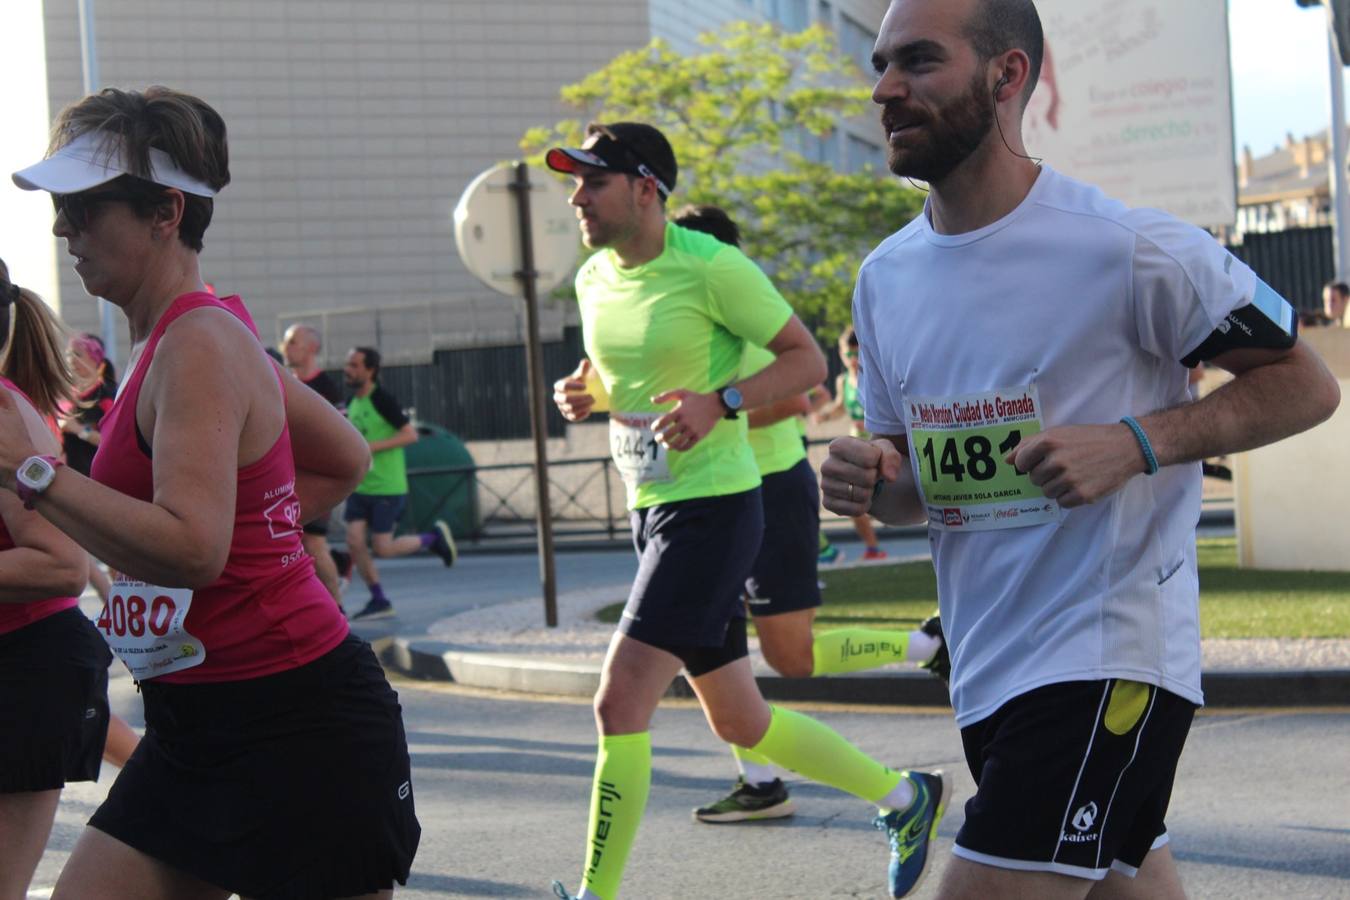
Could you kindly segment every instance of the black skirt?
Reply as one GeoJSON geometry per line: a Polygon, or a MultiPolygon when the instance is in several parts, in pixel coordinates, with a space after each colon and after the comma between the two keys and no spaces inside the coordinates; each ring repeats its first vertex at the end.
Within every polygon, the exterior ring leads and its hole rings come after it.
{"type": "Polygon", "coordinates": [[[0,794],[60,789],[68,782],[97,781],[109,720],[107,689],[111,654],[104,639],[78,608],[71,608],[0,636],[0,794]]]}
{"type": "Polygon", "coordinates": [[[151,856],[211,884],[255,900],[321,900],[391,889],[394,881],[405,884],[420,837],[411,788],[410,763],[399,703],[369,645],[350,635],[337,648],[303,667],[247,681],[186,685],[143,683],[147,732],[89,825],[151,856]]]}

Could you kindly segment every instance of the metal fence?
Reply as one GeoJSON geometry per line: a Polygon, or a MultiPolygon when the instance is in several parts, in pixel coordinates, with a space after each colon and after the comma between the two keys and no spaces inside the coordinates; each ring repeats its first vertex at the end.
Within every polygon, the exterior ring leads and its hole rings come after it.
{"type": "Polygon", "coordinates": [[[1335,276],[1333,238],[1331,226],[1293,229],[1277,232],[1246,234],[1241,244],[1230,245],[1230,251],[1249,266],[1280,295],[1290,300],[1300,312],[1320,311],[1322,286],[1335,276]]]}
{"type": "MultiPolygon", "coordinates": [[[[465,466],[427,467],[408,470],[410,492],[428,494],[433,502],[421,506],[432,511],[467,485],[475,498],[475,515],[472,528],[456,530],[456,541],[476,543],[533,540],[536,532],[536,499],[533,463],[512,463],[465,466]]],[[[624,485],[609,456],[553,461],[549,463],[550,497],[555,540],[563,541],[593,538],[612,540],[627,534],[629,526],[624,485]]],[[[427,530],[437,514],[428,512],[426,520],[409,523],[417,531],[427,530]]]]}

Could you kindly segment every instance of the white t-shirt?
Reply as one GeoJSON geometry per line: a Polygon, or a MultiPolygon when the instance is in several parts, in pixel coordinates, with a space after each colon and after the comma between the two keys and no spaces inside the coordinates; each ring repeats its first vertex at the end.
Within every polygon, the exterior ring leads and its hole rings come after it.
{"type": "Polygon", "coordinates": [[[1005,488],[1019,476],[1003,467],[999,438],[1067,424],[1106,424],[1188,402],[1187,371],[1178,361],[1203,341],[1229,312],[1252,301],[1256,276],[1206,233],[1155,210],[1134,210],[1044,166],[1025,201],[1002,220],[960,236],[937,234],[926,212],[870,253],[860,270],[852,312],[861,347],[861,395],[872,434],[907,435],[914,478],[945,476],[946,486],[929,485],[930,535],[944,629],[953,659],[952,699],[960,726],[982,720],[1011,698],[1048,683],[1120,677],[1161,686],[1196,703],[1202,703],[1195,542],[1201,491],[1200,464],[1179,465],[1136,477],[1105,501],[1069,510],[1004,489],[994,498],[971,493],[984,477],[1005,488]]]}

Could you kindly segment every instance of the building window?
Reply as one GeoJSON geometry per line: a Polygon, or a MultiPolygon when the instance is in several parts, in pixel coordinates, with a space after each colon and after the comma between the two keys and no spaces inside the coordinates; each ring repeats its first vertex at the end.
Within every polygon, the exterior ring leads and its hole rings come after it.
{"type": "Polygon", "coordinates": [[[771,20],[777,23],[786,31],[793,32],[802,30],[809,25],[808,12],[808,0],[767,0],[766,7],[766,13],[771,20]]]}
{"type": "Polygon", "coordinates": [[[842,50],[856,62],[867,73],[872,74],[872,55],[877,38],[876,34],[846,14],[840,12],[839,40],[842,50]]]}

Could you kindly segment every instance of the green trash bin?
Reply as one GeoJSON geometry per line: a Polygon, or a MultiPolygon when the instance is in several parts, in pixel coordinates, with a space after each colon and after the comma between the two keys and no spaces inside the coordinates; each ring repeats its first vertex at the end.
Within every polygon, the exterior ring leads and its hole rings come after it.
{"type": "Polygon", "coordinates": [[[422,475],[418,470],[473,466],[474,462],[463,442],[448,430],[435,424],[415,421],[414,426],[420,439],[404,448],[409,484],[409,501],[401,522],[400,532],[407,533],[426,531],[436,519],[446,520],[455,536],[467,537],[478,532],[477,484],[472,472],[430,472],[422,475]]]}

